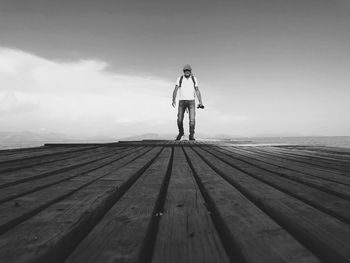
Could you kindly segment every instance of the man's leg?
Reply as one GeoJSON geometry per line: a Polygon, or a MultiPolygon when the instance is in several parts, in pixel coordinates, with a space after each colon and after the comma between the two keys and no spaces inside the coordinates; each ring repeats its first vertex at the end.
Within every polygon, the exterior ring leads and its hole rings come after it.
{"type": "Polygon", "coordinates": [[[195,101],[193,100],[194,101],[189,101],[189,106],[188,104],[189,112],[189,126],[190,134],[189,139],[192,140],[196,140],[194,139],[195,127],[195,101]]]}
{"type": "Polygon", "coordinates": [[[184,133],[183,123],[185,107],[184,106],[184,101],[180,100],[179,99],[178,107],[178,111],[177,122],[179,133],[176,139],[176,140],[180,140],[184,133]]]}

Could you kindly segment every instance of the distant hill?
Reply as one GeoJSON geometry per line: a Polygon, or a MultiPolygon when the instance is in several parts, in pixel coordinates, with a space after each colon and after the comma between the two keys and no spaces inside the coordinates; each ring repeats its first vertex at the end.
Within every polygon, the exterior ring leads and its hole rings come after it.
{"type": "Polygon", "coordinates": [[[0,148],[4,149],[8,148],[12,148],[33,147],[40,146],[48,142],[63,142],[68,140],[67,136],[63,134],[57,133],[45,133],[47,132],[38,133],[25,131],[23,132],[0,132],[0,148]]]}

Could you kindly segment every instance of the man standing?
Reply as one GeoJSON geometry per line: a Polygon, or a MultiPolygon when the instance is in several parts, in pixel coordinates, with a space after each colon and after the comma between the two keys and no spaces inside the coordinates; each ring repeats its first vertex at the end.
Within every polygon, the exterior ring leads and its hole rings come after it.
{"type": "Polygon", "coordinates": [[[179,100],[177,122],[179,133],[177,136],[176,140],[180,140],[184,133],[183,123],[184,113],[186,109],[188,109],[189,115],[189,132],[190,130],[189,140],[195,140],[194,136],[195,130],[195,96],[197,96],[199,103],[198,108],[204,108],[202,101],[200,92],[198,86],[198,82],[195,76],[193,76],[191,66],[187,64],[184,66],[183,71],[184,75],[181,76],[177,79],[175,88],[173,92],[172,106],[175,107],[176,105],[176,98],[178,90],[179,92],[179,100]]]}

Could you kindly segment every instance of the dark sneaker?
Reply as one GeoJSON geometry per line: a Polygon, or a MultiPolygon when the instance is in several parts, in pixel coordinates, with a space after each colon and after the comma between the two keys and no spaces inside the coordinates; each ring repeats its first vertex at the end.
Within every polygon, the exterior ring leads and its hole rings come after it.
{"type": "Polygon", "coordinates": [[[193,135],[190,135],[189,138],[190,141],[195,141],[195,139],[193,135]]]}
{"type": "Polygon", "coordinates": [[[176,138],[176,140],[180,140],[181,138],[184,134],[183,133],[179,133],[176,138]]]}

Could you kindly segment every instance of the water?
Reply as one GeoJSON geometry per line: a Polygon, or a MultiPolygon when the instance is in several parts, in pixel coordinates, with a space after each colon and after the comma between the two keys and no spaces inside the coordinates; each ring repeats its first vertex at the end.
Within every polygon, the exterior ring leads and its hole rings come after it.
{"type": "MultiPolygon", "coordinates": [[[[311,137],[252,137],[232,139],[235,141],[248,141],[254,144],[281,144],[304,145],[327,146],[339,147],[350,148],[350,136],[323,136],[315,137],[317,136],[311,137]]],[[[26,148],[31,147],[36,147],[41,146],[48,141],[22,141],[20,142],[0,142],[0,149],[26,148]]],[[[92,141],[89,141],[90,144],[92,141]]]]}
{"type": "Polygon", "coordinates": [[[249,140],[255,143],[265,144],[284,144],[301,145],[324,146],[341,147],[346,148],[350,148],[350,136],[312,136],[314,137],[308,136],[310,137],[275,137],[253,138],[247,138],[247,140],[249,140]]]}

